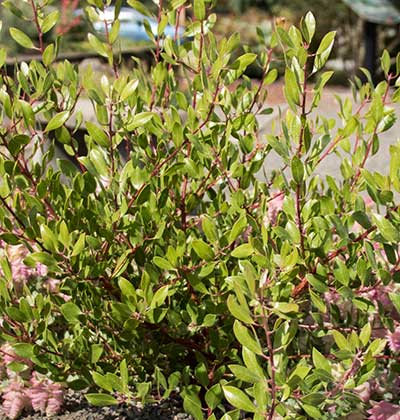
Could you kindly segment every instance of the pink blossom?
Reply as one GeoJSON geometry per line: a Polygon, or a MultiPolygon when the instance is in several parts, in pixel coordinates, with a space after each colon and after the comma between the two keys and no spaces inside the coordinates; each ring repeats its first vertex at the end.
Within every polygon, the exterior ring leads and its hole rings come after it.
{"type": "Polygon", "coordinates": [[[353,391],[360,399],[362,401],[366,403],[369,402],[373,391],[372,387],[370,382],[364,382],[364,383],[360,385],[353,389],[353,391]]]}
{"type": "Polygon", "coordinates": [[[376,305],[381,304],[385,307],[391,309],[393,306],[388,294],[394,290],[390,287],[382,284],[377,285],[364,290],[360,288],[359,295],[368,299],[376,305]]]}
{"type": "Polygon", "coordinates": [[[52,382],[46,378],[40,380],[35,372],[30,379],[31,387],[27,390],[27,394],[30,398],[33,409],[49,416],[53,415],[60,411],[63,401],[63,391],[61,385],[52,382]]]}
{"type": "Polygon", "coordinates": [[[272,199],[269,201],[267,214],[264,218],[264,225],[267,226],[271,225],[275,225],[277,220],[278,214],[282,210],[283,206],[283,202],[285,197],[283,190],[274,195],[272,199]]]}
{"type": "Polygon", "coordinates": [[[399,352],[400,350],[400,327],[399,325],[395,328],[394,332],[390,332],[390,330],[387,334],[386,337],[388,341],[389,348],[394,352],[399,352]]]}
{"type": "Polygon", "coordinates": [[[368,419],[373,420],[400,420],[400,406],[384,401],[375,404],[371,409],[367,411],[369,415],[368,419]]]}
{"type": "Polygon", "coordinates": [[[30,400],[25,391],[23,383],[17,380],[10,382],[2,395],[3,401],[2,407],[4,412],[8,417],[12,419],[16,419],[21,413],[25,408],[30,408],[30,400]]]}

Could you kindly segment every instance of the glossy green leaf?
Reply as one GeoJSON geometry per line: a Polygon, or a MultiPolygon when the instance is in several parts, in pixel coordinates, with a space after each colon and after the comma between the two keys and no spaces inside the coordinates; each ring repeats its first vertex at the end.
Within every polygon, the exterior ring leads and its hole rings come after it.
{"type": "Polygon", "coordinates": [[[257,411],[256,408],[247,395],[243,391],[233,386],[226,385],[222,387],[225,397],[230,404],[235,407],[246,412],[253,413],[257,411]]]}
{"type": "Polygon", "coordinates": [[[105,147],[109,147],[110,145],[110,141],[108,136],[104,131],[104,130],[95,124],[94,124],[87,120],[86,124],[86,128],[89,134],[94,141],[99,145],[105,147]]]}
{"type": "Polygon", "coordinates": [[[259,355],[263,354],[261,346],[257,338],[254,337],[254,334],[249,331],[249,329],[242,325],[239,321],[235,320],[233,327],[233,329],[235,336],[241,345],[247,347],[251,351],[259,355]]]}
{"type": "Polygon", "coordinates": [[[251,244],[249,243],[244,244],[240,245],[233,250],[231,254],[233,256],[232,257],[240,259],[242,258],[246,258],[253,254],[254,252],[254,250],[251,244]]]}
{"type": "Polygon", "coordinates": [[[31,39],[31,38],[22,31],[21,30],[14,27],[11,27],[9,30],[11,37],[20,45],[25,48],[29,49],[33,49],[36,47],[31,39]]]}
{"type": "Polygon", "coordinates": [[[228,309],[235,318],[247,324],[253,324],[254,322],[248,307],[247,305],[241,305],[237,302],[236,298],[232,295],[229,295],[227,302],[228,309]]]}
{"type": "Polygon", "coordinates": [[[46,126],[44,131],[46,132],[50,131],[55,130],[63,125],[68,119],[70,114],[69,111],[62,111],[51,118],[51,119],[46,126]]]}
{"type": "Polygon", "coordinates": [[[334,44],[334,41],[336,33],[337,32],[333,31],[325,35],[322,40],[318,48],[316,53],[314,62],[313,73],[321,69],[325,64],[329,57],[334,44]]]}
{"type": "Polygon", "coordinates": [[[376,225],[378,229],[378,230],[387,241],[392,242],[399,242],[400,240],[400,233],[390,221],[383,216],[379,214],[373,214],[372,216],[373,220],[376,225]]]}
{"type": "Polygon", "coordinates": [[[211,247],[206,243],[202,240],[195,240],[192,242],[192,246],[197,255],[202,259],[208,261],[210,261],[214,259],[214,253],[211,247]]]}

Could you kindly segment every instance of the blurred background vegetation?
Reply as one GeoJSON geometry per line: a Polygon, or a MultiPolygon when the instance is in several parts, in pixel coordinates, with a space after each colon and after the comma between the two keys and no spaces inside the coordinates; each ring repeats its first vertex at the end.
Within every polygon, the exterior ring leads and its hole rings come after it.
{"type": "MultiPolygon", "coordinates": [[[[265,36],[267,42],[277,19],[284,25],[296,24],[307,11],[311,10],[316,18],[317,22],[317,33],[314,41],[316,45],[328,31],[336,30],[337,34],[335,46],[330,64],[333,69],[338,70],[338,78],[342,74],[343,80],[347,80],[362,64],[363,50],[363,21],[341,1],[319,0],[212,0],[218,17],[214,30],[217,36],[225,36],[235,32],[240,33],[243,46],[247,46],[255,52],[266,47],[260,43],[256,28],[260,27],[265,36]]],[[[77,19],[74,10],[84,8],[87,4],[81,0],[55,0],[51,6],[61,12],[61,24],[47,36],[55,37],[57,33],[64,33],[60,51],[90,51],[90,46],[87,40],[87,33],[92,30],[89,23],[84,19],[77,19]]],[[[29,3],[22,0],[4,0],[1,18],[3,25],[0,35],[0,44],[8,50],[10,55],[22,52],[19,48],[11,39],[9,33],[9,27],[14,26],[24,30],[30,37],[35,38],[35,30],[32,22],[19,20],[15,5],[29,9],[29,3]]],[[[378,50],[388,46],[394,54],[398,51],[399,25],[391,26],[381,26],[379,30],[378,50]]],[[[121,49],[137,46],[135,42],[125,39],[121,43],[121,49]]],[[[154,8],[155,4],[150,0],[144,0],[147,5],[154,8]]],[[[187,18],[191,18],[189,9],[187,18]]]]}

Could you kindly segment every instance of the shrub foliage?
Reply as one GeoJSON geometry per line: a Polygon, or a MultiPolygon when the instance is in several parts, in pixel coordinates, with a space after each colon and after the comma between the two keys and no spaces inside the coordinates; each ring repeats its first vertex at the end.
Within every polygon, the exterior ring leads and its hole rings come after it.
{"type": "MultiPolygon", "coordinates": [[[[378,419],[382,412],[399,412],[400,299],[398,294],[400,221],[398,204],[400,144],[392,144],[390,166],[386,174],[372,173],[365,167],[369,157],[379,152],[380,134],[391,128],[396,118],[391,104],[400,100],[400,90],[395,85],[400,69],[392,70],[386,51],[380,60],[387,79],[375,87],[370,83],[354,88],[354,100],[338,98],[338,120],[328,119],[317,111],[322,92],[332,73],[322,71],[334,43],[334,33],[327,33],[316,50],[309,50],[315,29],[315,17],[307,13],[299,28],[277,26],[271,42],[259,56],[249,53],[230,59],[240,42],[236,35],[217,41],[211,31],[215,18],[203,0],[196,0],[190,5],[178,0],[159,7],[159,34],[166,23],[174,24],[184,7],[192,7],[193,18],[186,30],[186,40],[154,38],[155,63],[147,74],[139,68],[125,72],[118,67],[118,6],[104,38],[89,33],[91,47],[110,62],[111,74],[100,76],[66,62],[56,62],[58,42],[45,45],[44,36],[57,22],[58,13],[45,14],[46,3],[32,0],[32,16],[38,31],[38,44],[18,29],[10,29],[11,36],[23,47],[38,50],[43,59],[20,64],[13,75],[5,73],[5,51],[1,52],[0,100],[2,124],[0,130],[0,235],[2,242],[0,289],[2,360],[10,372],[3,388],[6,403],[8,389],[16,389],[15,376],[27,388],[40,377],[76,389],[86,389],[89,402],[101,405],[132,401],[150,402],[180,393],[185,410],[196,419],[238,419],[244,413],[256,420],[283,418],[335,418],[357,411],[378,419]],[[275,111],[264,106],[270,84],[277,79],[276,60],[285,62],[284,91],[287,104],[274,131],[263,137],[259,133],[260,116],[275,111]],[[318,170],[332,153],[341,157],[337,177],[317,176],[318,170]],[[254,61],[263,69],[263,78],[255,84],[243,74],[254,61]],[[97,121],[86,121],[76,105],[81,101],[91,107],[97,121]],[[280,164],[280,170],[269,170],[264,161],[272,153],[280,164]],[[56,154],[56,141],[70,158],[56,154]],[[88,131],[80,144],[78,134],[82,128],[88,131]]],[[[105,6],[100,0],[90,0],[87,12],[92,20],[105,6]]],[[[131,5],[145,12],[143,5],[132,0],[131,5]]]]}

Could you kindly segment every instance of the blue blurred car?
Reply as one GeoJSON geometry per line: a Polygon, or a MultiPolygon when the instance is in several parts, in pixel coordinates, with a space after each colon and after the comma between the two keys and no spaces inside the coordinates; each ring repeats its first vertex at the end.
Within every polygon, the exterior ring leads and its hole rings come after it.
{"type": "MultiPolygon", "coordinates": [[[[122,7],[119,14],[120,28],[120,37],[121,37],[136,41],[150,41],[151,39],[145,30],[144,21],[147,20],[149,24],[152,33],[157,39],[158,33],[157,29],[159,25],[155,19],[148,17],[133,9],[126,7],[122,7]]],[[[100,12],[98,21],[93,24],[95,30],[102,33],[105,33],[105,28],[104,19],[111,24],[114,19],[114,7],[108,7],[104,12],[100,12]]],[[[176,30],[174,26],[167,24],[163,32],[164,35],[168,37],[174,38],[176,30]]],[[[184,27],[178,26],[177,38],[183,38],[184,27]]]]}

